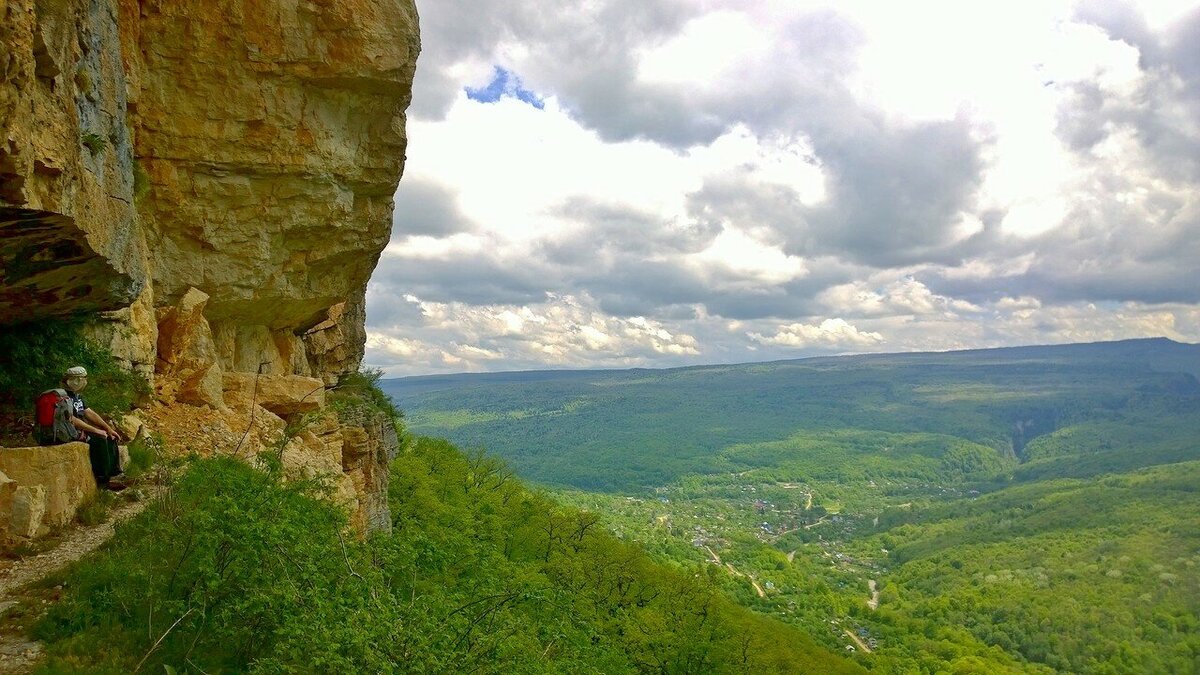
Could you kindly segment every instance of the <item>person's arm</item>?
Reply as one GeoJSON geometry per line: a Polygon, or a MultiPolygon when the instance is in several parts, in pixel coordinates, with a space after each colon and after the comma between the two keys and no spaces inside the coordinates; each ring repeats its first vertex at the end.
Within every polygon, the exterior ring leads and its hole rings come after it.
{"type": "Polygon", "coordinates": [[[90,408],[87,408],[82,412],[89,422],[103,430],[98,432],[105,435],[114,440],[120,440],[120,434],[99,415],[90,408]]]}
{"type": "MultiPolygon", "coordinates": [[[[107,431],[91,424],[90,424],[79,417],[72,416],[71,421],[74,426],[82,431],[99,436],[107,436],[107,431]]],[[[89,409],[84,412],[91,412],[89,409]]]]}

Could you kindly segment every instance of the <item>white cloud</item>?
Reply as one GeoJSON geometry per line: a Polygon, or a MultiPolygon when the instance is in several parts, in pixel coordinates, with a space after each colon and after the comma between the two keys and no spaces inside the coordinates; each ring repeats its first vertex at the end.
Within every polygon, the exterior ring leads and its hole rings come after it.
{"type": "Polygon", "coordinates": [[[763,344],[799,348],[828,347],[858,350],[885,342],[883,336],[876,332],[864,332],[840,318],[830,318],[816,324],[791,323],[780,327],[773,335],[765,336],[759,333],[746,333],[753,340],[763,344]]]}
{"type": "Polygon", "coordinates": [[[642,317],[618,318],[603,314],[588,297],[552,296],[533,306],[473,305],[431,302],[412,297],[405,301],[420,308],[420,319],[405,325],[368,330],[368,363],[384,367],[395,374],[417,371],[473,371],[487,369],[492,362],[532,366],[575,367],[601,365],[626,367],[653,364],[655,356],[696,357],[702,355],[695,337],[667,327],[663,322],[642,317]]]}
{"type": "Polygon", "coordinates": [[[1193,274],[1200,243],[1199,118],[1188,64],[1170,63],[1182,16],[1200,7],[1196,0],[1166,0],[1134,7],[1146,19],[1126,32],[1079,18],[1075,0],[983,6],[977,3],[775,0],[684,2],[601,0],[586,5],[446,1],[422,7],[426,43],[417,95],[409,125],[408,162],[392,239],[369,291],[369,361],[397,373],[537,367],[640,366],[772,358],[834,351],[942,349],[1158,335],[1200,340],[1193,274]],[[471,100],[462,88],[485,86],[498,65],[510,70],[545,103],[542,110],[510,96],[488,103],[471,100]]]}

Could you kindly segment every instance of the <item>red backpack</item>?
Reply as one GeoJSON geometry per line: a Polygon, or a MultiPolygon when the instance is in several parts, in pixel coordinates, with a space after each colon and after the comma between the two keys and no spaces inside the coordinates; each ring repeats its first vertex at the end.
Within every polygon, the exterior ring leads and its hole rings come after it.
{"type": "Polygon", "coordinates": [[[71,399],[64,389],[50,389],[35,397],[35,438],[40,445],[54,445],[79,440],[83,434],[70,422],[74,415],[74,409],[71,399]]]}

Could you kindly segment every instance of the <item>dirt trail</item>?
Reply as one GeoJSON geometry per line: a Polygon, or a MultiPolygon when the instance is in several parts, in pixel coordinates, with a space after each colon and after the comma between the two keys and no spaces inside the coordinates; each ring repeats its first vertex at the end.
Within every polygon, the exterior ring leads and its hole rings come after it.
{"type": "Polygon", "coordinates": [[[794,562],[794,558],[797,551],[798,550],[791,550],[787,555],[787,559],[789,563],[793,563],[794,562]]]}
{"type": "Polygon", "coordinates": [[[10,610],[23,603],[41,603],[31,610],[40,613],[45,611],[44,601],[33,597],[23,597],[19,591],[24,587],[59,571],[96,549],[113,536],[115,524],[128,519],[144,510],[160,490],[154,489],[138,501],[120,505],[111,512],[107,522],[93,526],[75,526],[69,529],[53,547],[38,554],[0,563],[0,673],[30,673],[42,654],[42,645],[26,636],[23,630],[6,616],[10,610]]]}
{"type": "Polygon", "coordinates": [[[804,529],[810,529],[819,525],[826,521],[829,515],[822,515],[819,520],[813,523],[807,525],[803,525],[804,529]]]}
{"type": "Polygon", "coordinates": [[[711,557],[713,563],[719,565],[723,565],[731,575],[736,578],[746,577],[751,583],[759,597],[766,597],[765,591],[754,578],[743,573],[738,570],[729,562],[722,562],[718,554],[706,545],[704,547],[711,557]]]}
{"type": "Polygon", "coordinates": [[[720,558],[710,546],[705,545],[704,547],[710,555],[713,562],[719,565],[723,563],[720,558]]]}
{"type": "Polygon", "coordinates": [[[851,638],[858,646],[862,650],[866,653],[871,653],[872,651],[866,643],[861,640],[859,636],[849,629],[844,629],[845,634],[851,638]]]}
{"type": "Polygon", "coordinates": [[[868,607],[872,610],[877,610],[879,603],[880,592],[879,592],[875,579],[870,579],[868,584],[871,595],[870,599],[867,602],[868,607]]]}

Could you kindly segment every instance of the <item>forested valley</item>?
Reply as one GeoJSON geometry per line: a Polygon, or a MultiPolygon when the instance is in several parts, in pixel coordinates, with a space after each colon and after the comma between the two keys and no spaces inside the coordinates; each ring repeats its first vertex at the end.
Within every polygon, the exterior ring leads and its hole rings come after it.
{"type": "Polygon", "coordinates": [[[875,672],[993,672],[1190,673],[1200,667],[1200,348],[1163,340],[930,354],[863,356],[665,370],[518,373],[411,378],[382,383],[407,412],[411,431],[494,453],[557,499],[595,517],[618,540],[639,542],[657,559],[680,570],[699,569],[729,597],[760,614],[799,628],[820,644],[875,672]]]}

